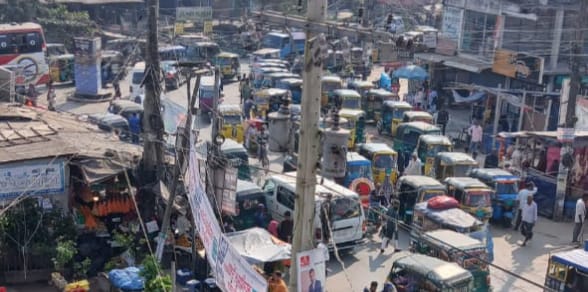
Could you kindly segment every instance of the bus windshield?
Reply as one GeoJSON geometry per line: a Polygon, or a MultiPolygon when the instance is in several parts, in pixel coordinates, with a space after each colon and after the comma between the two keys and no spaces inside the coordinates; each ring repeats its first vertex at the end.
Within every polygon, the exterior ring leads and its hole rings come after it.
{"type": "Polygon", "coordinates": [[[340,198],[334,199],[331,203],[331,207],[332,221],[337,221],[361,216],[361,211],[359,201],[349,198],[340,198]]]}
{"type": "Polygon", "coordinates": [[[44,40],[40,32],[24,32],[22,33],[0,33],[0,54],[16,54],[42,52],[44,40]]]}

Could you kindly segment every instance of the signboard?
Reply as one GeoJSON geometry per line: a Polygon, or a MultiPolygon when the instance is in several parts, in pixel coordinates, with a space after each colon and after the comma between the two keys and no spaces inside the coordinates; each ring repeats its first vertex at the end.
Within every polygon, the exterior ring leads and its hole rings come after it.
{"type": "Polygon", "coordinates": [[[297,278],[297,292],[306,292],[325,291],[326,279],[326,269],[324,251],[318,248],[309,251],[299,252],[296,256],[298,277],[297,278]]]}
{"type": "Polygon", "coordinates": [[[188,191],[188,197],[196,229],[206,251],[206,256],[217,284],[221,291],[230,292],[260,292],[267,291],[267,283],[265,279],[253,269],[251,265],[237,252],[230,242],[222,232],[211,205],[207,197],[200,174],[200,164],[197,157],[193,134],[190,139],[191,144],[188,172],[187,170],[186,187],[188,191]]]}
{"type": "Polygon", "coordinates": [[[175,35],[179,35],[184,34],[184,23],[180,22],[176,22],[174,27],[174,31],[175,35]]]}
{"type": "Polygon", "coordinates": [[[541,84],[542,80],[544,60],[543,58],[526,54],[503,49],[497,49],[495,53],[494,62],[493,61],[492,71],[498,74],[524,81],[541,84]]]}
{"type": "Polygon", "coordinates": [[[32,195],[42,195],[59,194],[65,192],[65,165],[63,161],[58,163],[33,165],[24,165],[6,166],[0,167],[0,200],[11,199],[25,193],[32,195]]]}
{"type": "Polygon", "coordinates": [[[439,35],[437,39],[437,45],[435,49],[435,52],[442,55],[451,56],[455,56],[458,47],[456,41],[445,36],[441,35],[439,35]]]}
{"type": "Polygon", "coordinates": [[[206,21],[204,22],[203,33],[207,34],[212,33],[213,29],[213,22],[211,21],[206,21]]]}
{"type": "MultiPolygon", "coordinates": [[[[576,116],[578,119],[576,123],[575,124],[575,129],[578,130],[587,131],[588,129],[588,100],[584,97],[579,95],[577,98],[576,112],[576,116]]],[[[561,117],[564,118],[566,117],[561,117]]]]}
{"type": "Polygon", "coordinates": [[[564,128],[558,127],[557,130],[557,138],[559,142],[566,143],[572,143],[574,139],[575,133],[575,129],[573,128],[564,128]]]}
{"type": "Polygon", "coordinates": [[[569,97],[570,84],[570,80],[569,78],[565,78],[562,82],[561,92],[560,99],[559,118],[557,126],[566,124],[565,123],[565,118],[567,114],[567,110],[569,97]]]}
{"type": "Polygon", "coordinates": [[[437,44],[437,32],[435,31],[425,31],[427,32],[423,32],[423,44],[428,48],[436,48],[437,44]]]}
{"type": "Polygon", "coordinates": [[[221,210],[231,215],[237,215],[236,189],[237,183],[238,172],[236,168],[228,167],[221,170],[215,171],[215,180],[217,187],[215,191],[216,199],[221,205],[221,210]]]}
{"type": "Polygon", "coordinates": [[[203,7],[176,7],[176,22],[182,22],[186,21],[197,22],[201,22],[207,20],[211,20],[213,11],[211,6],[207,6],[203,7]]]}
{"type": "Polygon", "coordinates": [[[88,38],[74,37],[74,48],[75,62],[82,64],[91,64],[95,63],[100,55],[101,49],[101,42],[100,38],[88,38]]]}
{"type": "Polygon", "coordinates": [[[442,21],[441,33],[445,36],[459,44],[461,36],[463,22],[464,10],[460,8],[450,7],[444,7],[442,21]]]}

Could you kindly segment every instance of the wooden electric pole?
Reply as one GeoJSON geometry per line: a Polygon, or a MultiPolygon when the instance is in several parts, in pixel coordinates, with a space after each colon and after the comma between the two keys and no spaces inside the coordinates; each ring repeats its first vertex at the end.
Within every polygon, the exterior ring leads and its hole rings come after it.
{"type": "MultiPolygon", "coordinates": [[[[576,113],[576,109],[577,95],[580,94],[581,80],[581,75],[580,68],[585,64],[583,54],[584,34],[584,30],[588,24],[585,16],[588,8],[588,0],[580,0],[580,9],[576,23],[575,39],[572,45],[572,54],[570,62],[570,67],[571,73],[569,85],[569,93],[567,106],[563,104],[559,106],[566,106],[566,113],[565,117],[560,116],[560,119],[565,118],[562,128],[574,129],[577,120],[576,113]]],[[[554,214],[553,218],[558,221],[562,220],[566,195],[569,170],[572,165],[564,166],[564,156],[568,155],[573,156],[572,142],[566,142],[561,149],[560,163],[557,180],[556,200],[554,208],[554,214]]]]}
{"type": "MultiPolygon", "coordinates": [[[[321,56],[313,54],[319,45],[316,36],[318,34],[307,28],[305,51],[303,67],[303,96],[301,104],[301,115],[300,140],[296,192],[298,196],[295,201],[294,230],[292,245],[292,258],[290,272],[290,291],[297,291],[297,279],[298,281],[296,258],[298,252],[314,249],[314,242],[315,194],[317,179],[317,165],[319,160],[320,134],[318,122],[319,122],[321,102],[321,87],[322,65],[320,60],[315,60],[321,56]]],[[[327,4],[327,0],[307,0],[307,22],[312,23],[322,23],[325,17],[327,4]]]]}
{"type": "Polygon", "coordinates": [[[143,85],[145,89],[144,111],[142,124],[144,133],[143,174],[145,182],[152,182],[162,178],[164,161],[164,126],[160,108],[161,80],[162,80],[158,50],[158,22],[159,0],[148,0],[148,32],[146,53],[147,51],[146,62],[145,77],[143,85]]]}

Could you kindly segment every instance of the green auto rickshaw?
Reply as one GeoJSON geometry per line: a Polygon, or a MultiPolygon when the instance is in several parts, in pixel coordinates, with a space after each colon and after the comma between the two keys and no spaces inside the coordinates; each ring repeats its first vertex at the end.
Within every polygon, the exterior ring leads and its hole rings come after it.
{"type": "Polygon", "coordinates": [[[478,162],[468,154],[461,152],[440,152],[436,155],[434,164],[429,176],[433,177],[441,181],[448,177],[465,177],[469,175],[470,171],[478,167],[478,162]]]}
{"type": "Polygon", "coordinates": [[[329,102],[331,106],[334,106],[336,100],[340,100],[338,101],[341,102],[341,108],[344,109],[358,110],[362,110],[361,103],[361,95],[357,91],[349,89],[337,89],[339,90],[334,90],[329,102]]]}
{"type": "Polygon", "coordinates": [[[379,89],[371,89],[367,91],[365,95],[362,94],[362,105],[363,109],[366,113],[366,119],[370,122],[378,122],[381,118],[381,114],[384,101],[391,101],[395,99],[397,95],[387,90],[378,88],[379,89]]]}
{"type": "Polygon", "coordinates": [[[221,151],[228,159],[230,165],[237,168],[238,172],[238,179],[243,180],[252,181],[251,170],[249,166],[249,156],[245,148],[242,144],[230,139],[226,139],[221,146],[221,151]]]}
{"type": "Polygon", "coordinates": [[[339,115],[347,120],[348,125],[343,127],[350,130],[350,134],[348,142],[348,149],[355,149],[356,144],[361,143],[365,143],[366,140],[365,135],[365,114],[362,110],[344,109],[339,110],[339,115]]]}
{"type": "Polygon", "coordinates": [[[255,215],[258,209],[259,204],[266,206],[265,193],[258,185],[250,181],[238,179],[237,182],[236,194],[237,214],[233,216],[234,226],[237,231],[243,230],[256,227],[255,215]]]}
{"type": "Polygon", "coordinates": [[[409,225],[412,223],[414,208],[415,204],[425,202],[434,197],[447,194],[446,187],[438,181],[429,177],[417,175],[404,175],[399,178],[396,187],[397,190],[394,195],[394,200],[398,202],[399,209],[398,210],[398,215],[400,220],[409,225]]]}
{"type": "Polygon", "coordinates": [[[436,154],[440,152],[453,152],[453,144],[449,138],[445,136],[441,135],[421,135],[417,143],[416,151],[419,158],[424,165],[423,175],[424,174],[428,176],[433,166],[436,154]]]}
{"type": "Polygon", "coordinates": [[[381,115],[381,119],[377,120],[377,125],[376,123],[377,130],[380,135],[384,134],[388,134],[392,136],[396,136],[398,126],[402,121],[404,114],[404,112],[412,110],[412,107],[409,103],[402,101],[387,100],[382,103],[381,115]]]}
{"type": "Polygon", "coordinates": [[[221,73],[222,78],[226,80],[230,80],[237,76],[238,80],[241,76],[241,68],[239,55],[233,53],[227,52],[222,52],[215,56],[214,60],[214,64],[220,67],[221,73]]]}
{"type": "Polygon", "coordinates": [[[70,82],[75,83],[74,64],[74,54],[65,54],[63,55],[55,56],[49,58],[49,67],[51,80],[56,83],[70,82]]]}
{"type": "Polygon", "coordinates": [[[262,87],[265,88],[275,88],[280,80],[291,78],[301,78],[301,76],[297,74],[289,72],[275,72],[264,75],[262,83],[262,87]]]}
{"type": "Polygon", "coordinates": [[[423,122],[411,122],[407,123],[401,123],[398,127],[396,135],[394,141],[394,149],[399,153],[400,157],[399,165],[401,164],[402,166],[407,165],[411,155],[415,150],[420,136],[428,134],[431,135],[441,135],[441,130],[437,127],[433,125],[423,122]]]}
{"type": "Polygon", "coordinates": [[[348,89],[351,89],[356,91],[365,99],[367,92],[375,87],[374,83],[370,81],[364,80],[355,79],[355,80],[350,81],[347,86],[348,89]]]}
{"type": "Polygon", "coordinates": [[[326,107],[329,103],[331,99],[331,97],[334,91],[343,88],[343,80],[338,76],[334,75],[330,75],[328,76],[323,76],[321,80],[321,107],[326,107]]]}

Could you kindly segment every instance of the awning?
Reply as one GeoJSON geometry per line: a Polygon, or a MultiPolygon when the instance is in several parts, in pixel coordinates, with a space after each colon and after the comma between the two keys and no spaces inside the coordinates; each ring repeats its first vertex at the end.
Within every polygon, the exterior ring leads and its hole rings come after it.
{"type": "Polygon", "coordinates": [[[491,64],[485,61],[466,58],[460,57],[451,57],[442,63],[447,66],[467,71],[475,73],[479,73],[486,69],[490,69],[492,66],[491,64]]]}
{"type": "Polygon", "coordinates": [[[267,230],[255,227],[241,231],[226,234],[232,246],[251,264],[256,264],[290,259],[291,255],[291,245],[280,240],[271,235],[267,230]]]}
{"type": "Polygon", "coordinates": [[[74,161],[72,164],[77,166],[81,169],[84,180],[87,184],[92,184],[103,181],[121,173],[130,167],[123,164],[123,163],[113,160],[108,159],[92,158],[74,161]]]}
{"type": "Polygon", "coordinates": [[[419,60],[435,63],[440,63],[453,57],[434,53],[415,53],[414,55],[415,59],[421,59],[419,60]]]}

